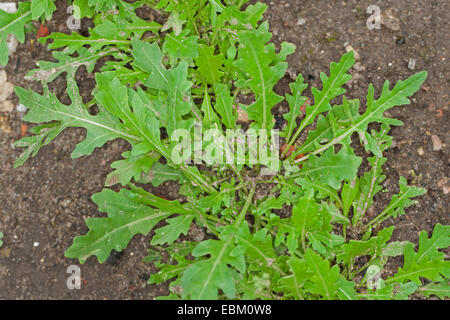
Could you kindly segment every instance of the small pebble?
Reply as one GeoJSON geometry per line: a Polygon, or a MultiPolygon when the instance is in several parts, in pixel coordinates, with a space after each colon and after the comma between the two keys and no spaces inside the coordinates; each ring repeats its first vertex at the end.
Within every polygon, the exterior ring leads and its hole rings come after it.
{"type": "Polygon", "coordinates": [[[239,106],[237,108],[238,116],[237,120],[238,122],[247,123],[249,122],[248,114],[239,106]]]}
{"type": "Polygon", "coordinates": [[[299,18],[297,22],[297,25],[300,26],[305,24],[306,22],[307,21],[303,18],[299,18]]]}
{"type": "Polygon", "coordinates": [[[395,31],[399,31],[400,29],[400,23],[399,19],[395,16],[392,8],[389,8],[382,13],[381,18],[381,23],[389,29],[395,31]]]}
{"type": "Polygon", "coordinates": [[[424,154],[424,152],[423,147],[420,147],[417,149],[417,153],[420,155],[418,156],[423,156],[424,154]]]}
{"type": "Polygon", "coordinates": [[[408,67],[410,70],[414,70],[415,68],[416,60],[414,59],[409,59],[408,66],[408,67]]]}
{"type": "Polygon", "coordinates": [[[442,148],[442,143],[440,139],[437,135],[432,135],[431,138],[433,146],[433,151],[440,151],[442,148]]]}
{"type": "Polygon", "coordinates": [[[21,113],[24,113],[29,109],[22,104],[18,104],[20,105],[17,105],[16,110],[21,113]]]}
{"type": "Polygon", "coordinates": [[[67,200],[63,200],[61,204],[64,208],[68,207],[70,205],[71,201],[70,199],[65,199],[67,200]]]}
{"type": "Polygon", "coordinates": [[[347,45],[345,48],[347,52],[352,51],[354,52],[354,56],[355,60],[359,60],[360,57],[358,53],[351,45],[347,45]]]}

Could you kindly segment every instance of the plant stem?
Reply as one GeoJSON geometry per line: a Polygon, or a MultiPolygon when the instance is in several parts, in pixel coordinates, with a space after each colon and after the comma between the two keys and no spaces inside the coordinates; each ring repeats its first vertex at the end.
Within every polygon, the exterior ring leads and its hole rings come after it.
{"type": "Polygon", "coordinates": [[[242,209],[239,215],[234,224],[235,228],[239,228],[244,219],[250,205],[253,199],[253,197],[255,193],[255,186],[253,185],[247,198],[243,208],[242,209]]]}

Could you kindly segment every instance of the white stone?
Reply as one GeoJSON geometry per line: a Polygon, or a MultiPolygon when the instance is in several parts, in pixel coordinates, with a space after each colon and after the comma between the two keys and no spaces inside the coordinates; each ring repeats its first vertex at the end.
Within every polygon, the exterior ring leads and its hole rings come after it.
{"type": "Polygon", "coordinates": [[[18,104],[20,105],[17,105],[16,110],[21,113],[24,113],[29,109],[22,104],[18,104]]]}
{"type": "Polygon", "coordinates": [[[297,25],[300,26],[305,24],[306,22],[307,21],[303,18],[299,18],[297,22],[297,25]]]}

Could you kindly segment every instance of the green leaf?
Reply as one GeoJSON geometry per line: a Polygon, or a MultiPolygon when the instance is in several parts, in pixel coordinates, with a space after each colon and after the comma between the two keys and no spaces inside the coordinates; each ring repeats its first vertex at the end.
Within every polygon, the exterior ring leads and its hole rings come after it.
{"type": "Polygon", "coordinates": [[[292,95],[287,94],[286,99],[289,104],[289,112],[283,115],[283,116],[287,122],[287,125],[284,131],[284,136],[287,142],[289,141],[292,135],[294,130],[297,126],[296,121],[298,117],[302,113],[300,109],[306,103],[307,99],[305,96],[302,96],[302,92],[306,89],[308,85],[304,83],[303,75],[299,74],[295,82],[291,83],[290,86],[292,95]]]}
{"type": "Polygon", "coordinates": [[[223,122],[227,128],[231,129],[235,129],[236,125],[237,115],[233,108],[233,97],[230,96],[230,92],[226,84],[214,84],[214,88],[216,96],[216,102],[214,107],[217,112],[221,117],[223,122]]]}
{"type": "MultiPolygon", "coordinates": [[[[308,131],[308,136],[304,143],[295,151],[293,155],[314,151],[319,148],[325,143],[330,141],[340,132],[351,126],[353,119],[359,116],[358,110],[359,108],[359,100],[347,100],[344,96],[342,105],[333,106],[332,110],[325,117],[321,114],[318,115],[316,128],[308,131]]],[[[349,142],[348,140],[339,141],[341,144],[349,142]]]]}
{"type": "Polygon", "coordinates": [[[186,119],[186,115],[190,114],[192,103],[190,97],[190,90],[193,82],[188,81],[188,67],[187,62],[183,61],[178,64],[178,66],[168,71],[168,89],[167,106],[161,106],[161,118],[167,130],[168,136],[171,137],[172,133],[177,129],[185,129],[190,131],[194,123],[194,119],[192,117],[186,119]]]}
{"type": "Polygon", "coordinates": [[[85,17],[92,18],[94,12],[93,8],[89,7],[88,0],[74,0],[73,3],[73,7],[74,7],[73,11],[73,15],[75,19],[81,19],[85,17]]]}
{"type": "Polygon", "coordinates": [[[134,156],[129,151],[122,153],[123,160],[116,161],[111,164],[112,168],[116,169],[107,176],[105,183],[106,186],[111,186],[120,183],[121,185],[125,185],[130,182],[133,178],[137,180],[140,176],[142,172],[148,172],[153,164],[159,159],[159,155],[151,154],[143,154],[136,156],[134,156]]]}
{"type": "Polygon", "coordinates": [[[118,41],[110,43],[119,46],[125,44],[124,40],[127,40],[128,46],[131,42],[127,39],[131,37],[140,39],[145,32],[158,33],[161,27],[161,25],[153,21],[147,21],[134,16],[127,16],[125,19],[118,15],[114,15],[113,18],[114,21],[103,19],[100,24],[97,23],[94,29],[90,31],[91,35],[90,39],[105,38],[105,42],[115,39],[118,41]],[[131,22],[127,20],[131,18],[131,22]]]}
{"type": "Polygon", "coordinates": [[[348,282],[340,273],[338,265],[331,267],[329,261],[323,259],[316,253],[309,248],[304,255],[304,259],[308,268],[313,272],[313,274],[305,285],[305,291],[314,294],[320,295],[322,299],[326,299],[328,300],[335,299],[339,292],[339,287],[348,282]]]}
{"type": "Polygon", "coordinates": [[[183,298],[196,299],[212,299],[214,300],[218,298],[218,289],[222,290],[228,298],[233,298],[236,293],[235,284],[233,280],[236,274],[235,268],[241,272],[245,272],[245,261],[243,256],[234,257],[230,254],[234,248],[233,240],[233,236],[227,236],[218,240],[207,240],[202,242],[192,251],[192,255],[198,258],[209,254],[210,257],[192,264],[183,274],[181,280],[183,288],[183,298]]]}
{"type": "Polygon", "coordinates": [[[405,246],[410,242],[408,241],[393,241],[395,242],[391,242],[385,246],[382,250],[382,255],[388,257],[394,257],[398,256],[403,255],[404,250],[405,246]]]}
{"type": "Polygon", "coordinates": [[[42,16],[46,19],[44,20],[50,20],[52,17],[53,12],[56,10],[56,7],[53,0],[33,0],[32,2],[31,0],[31,5],[32,19],[36,20],[42,16]]]}
{"type": "Polygon", "coordinates": [[[219,125],[220,121],[212,106],[210,97],[206,87],[205,88],[204,93],[204,97],[203,102],[201,108],[202,113],[203,111],[203,124],[208,128],[211,124],[215,123],[219,125]]]}
{"type": "Polygon", "coordinates": [[[161,245],[167,243],[172,243],[179,238],[180,234],[184,234],[186,235],[190,228],[192,221],[195,217],[192,215],[181,215],[174,218],[167,219],[166,221],[169,225],[156,229],[151,244],[154,245],[161,245]]]}
{"type": "Polygon", "coordinates": [[[58,121],[61,123],[57,133],[68,127],[84,127],[87,131],[87,135],[85,140],[78,144],[71,156],[75,158],[92,153],[95,147],[99,147],[111,140],[118,138],[122,138],[133,141],[140,140],[135,136],[126,133],[117,119],[109,114],[101,111],[95,116],[89,114],[88,110],[77,105],[67,106],[59,102],[55,95],[51,93],[42,96],[30,90],[16,87],[15,91],[22,104],[29,108],[28,112],[23,118],[23,120],[35,123],[58,121]]]}
{"type": "Polygon", "coordinates": [[[387,219],[391,217],[396,217],[405,214],[404,210],[408,207],[414,205],[418,201],[410,199],[422,195],[426,193],[426,189],[407,185],[407,181],[404,177],[400,177],[399,183],[400,187],[400,192],[396,195],[393,196],[389,204],[375,219],[370,222],[369,226],[370,226],[376,223],[378,224],[387,219]]]}
{"type": "Polygon", "coordinates": [[[441,281],[443,282],[437,283],[431,283],[419,289],[420,292],[427,297],[429,297],[432,295],[436,296],[443,300],[447,298],[450,298],[450,281],[448,278],[441,281]]]}
{"type": "Polygon", "coordinates": [[[322,198],[328,197],[339,204],[342,208],[343,205],[341,200],[338,195],[336,190],[324,183],[320,183],[319,181],[315,179],[311,179],[306,177],[307,178],[299,178],[295,180],[296,183],[303,187],[304,190],[312,190],[310,189],[317,191],[318,193],[317,197],[322,198]]]}
{"type": "MultiPolygon", "coordinates": [[[[240,43],[238,51],[238,59],[234,62],[234,66],[241,72],[243,76],[235,85],[242,88],[249,87],[255,95],[255,102],[251,105],[242,107],[248,114],[250,120],[254,120],[258,128],[270,130],[273,126],[271,110],[274,106],[284,99],[273,91],[273,87],[284,75],[287,69],[287,64],[283,59],[287,53],[282,54],[284,57],[280,58],[275,52],[275,47],[273,43],[266,44],[271,38],[271,33],[268,31],[269,25],[264,21],[257,30],[242,31],[238,33],[240,43]]],[[[294,52],[291,47],[289,53],[294,52]]]]}
{"type": "Polygon", "coordinates": [[[86,223],[90,231],[84,236],[75,237],[72,246],[65,251],[65,256],[69,258],[78,258],[80,263],[84,263],[86,259],[93,255],[97,256],[99,262],[102,263],[109,257],[111,250],[121,251],[126,247],[133,236],[137,234],[148,234],[153,227],[160,221],[170,216],[172,213],[160,212],[155,210],[143,204],[136,201],[138,195],[131,191],[123,189],[118,193],[106,188],[102,192],[95,194],[92,198],[94,202],[98,205],[101,212],[108,212],[108,218],[90,218],[86,219],[86,223]]]}
{"type": "Polygon", "coordinates": [[[247,223],[243,223],[237,230],[231,227],[225,230],[223,234],[227,234],[229,233],[235,238],[236,246],[231,253],[232,256],[239,256],[246,255],[246,262],[249,266],[249,271],[254,271],[261,272],[268,269],[271,270],[277,258],[272,243],[272,238],[266,229],[262,229],[252,234],[251,234],[247,223]]]}
{"type": "Polygon", "coordinates": [[[342,187],[341,195],[343,207],[342,206],[344,217],[348,217],[349,210],[351,207],[356,196],[357,196],[359,189],[359,181],[360,180],[356,179],[349,182],[345,182],[342,187]]]}
{"type": "Polygon", "coordinates": [[[14,164],[14,169],[24,164],[30,156],[34,157],[38,152],[42,146],[46,145],[51,142],[56,135],[58,135],[61,130],[61,125],[55,121],[54,123],[46,124],[40,126],[32,127],[29,131],[35,135],[31,136],[28,136],[14,142],[14,146],[20,148],[27,148],[16,160],[14,164]]]}
{"type": "Polygon", "coordinates": [[[135,65],[146,72],[150,73],[150,76],[145,84],[147,87],[163,90],[168,90],[169,88],[168,72],[162,63],[163,54],[157,43],[150,44],[133,38],[132,43],[133,50],[132,52],[135,59],[134,62],[135,65]]]}
{"type": "Polygon", "coordinates": [[[300,199],[300,201],[293,207],[292,212],[292,222],[300,236],[300,239],[304,249],[306,250],[306,242],[307,233],[321,230],[321,218],[319,212],[319,208],[311,192],[308,195],[300,199]]]}
{"type": "Polygon", "coordinates": [[[314,122],[315,119],[318,114],[331,110],[330,101],[340,95],[344,94],[347,91],[341,87],[352,78],[347,72],[352,67],[355,62],[353,51],[350,51],[342,56],[339,63],[332,62],[330,66],[330,76],[328,77],[325,73],[321,73],[320,76],[323,86],[322,90],[318,90],[317,88],[312,88],[312,93],[314,97],[314,104],[306,107],[306,116],[302,121],[299,128],[294,135],[291,141],[295,141],[302,130],[307,126],[314,122]]]}
{"type": "Polygon", "coordinates": [[[334,152],[334,147],[327,150],[319,157],[312,155],[304,165],[298,174],[295,174],[288,177],[305,176],[309,176],[312,180],[327,184],[336,190],[340,188],[342,180],[353,181],[356,177],[357,171],[361,163],[362,158],[356,156],[352,153],[342,148],[336,155],[334,152]]]}
{"type": "Polygon", "coordinates": [[[25,42],[25,24],[32,20],[32,13],[30,9],[30,2],[18,2],[18,9],[16,13],[8,13],[0,9],[0,65],[5,66],[8,62],[8,55],[7,38],[9,34],[13,34],[17,41],[21,43],[25,42]]]}
{"type": "Polygon", "coordinates": [[[381,185],[385,178],[385,175],[382,174],[382,165],[386,162],[387,158],[370,157],[368,160],[371,167],[370,171],[366,172],[363,177],[359,179],[359,187],[357,199],[353,204],[353,213],[352,224],[357,225],[361,220],[361,219],[373,203],[373,197],[384,188],[381,185]]]}
{"type": "Polygon", "coordinates": [[[400,284],[392,284],[388,285],[383,288],[379,289],[374,292],[362,293],[358,294],[358,297],[370,300],[407,300],[409,296],[413,294],[418,288],[416,284],[412,282],[400,284]]]}
{"type": "Polygon", "coordinates": [[[177,36],[182,32],[182,28],[186,20],[182,20],[178,12],[174,11],[170,16],[168,20],[164,25],[161,30],[163,32],[168,30],[172,28],[173,30],[174,35],[177,36]]]}
{"type": "Polygon", "coordinates": [[[230,183],[223,183],[220,188],[220,191],[216,191],[207,196],[201,198],[198,202],[198,207],[204,209],[205,211],[209,209],[211,210],[212,214],[217,214],[220,210],[222,206],[229,207],[232,201],[233,196],[235,192],[234,184],[235,184],[233,179],[230,183]]]}
{"type": "Polygon", "coordinates": [[[188,36],[190,30],[185,30],[178,35],[171,34],[167,34],[166,39],[163,46],[163,52],[167,54],[170,57],[171,65],[175,65],[177,62],[179,60],[187,62],[188,64],[192,64],[194,58],[195,58],[199,55],[198,42],[198,36],[188,36]]]}
{"type": "Polygon", "coordinates": [[[314,273],[308,266],[304,259],[300,259],[294,256],[289,259],[287,263],[289,266],[292,273],[279,279],[276,288],[284,293],[284,297],[289,298],[293,298],[299,300],[304,300],[304,286],[307,281],[311,278],[314,273]]]}
{"type": "Polygon", "coordinates": [[[142,147],[146,152],[154,150],[168,159],[170,159],[170,154],[167,148],[162,145],[160,138],[159,122],[154,113],[154,110],[146,105],[140,95],[134,93],[132,103],[133,109],[130,108],[128,94],[128,88],[122,84],[118,79],[111,79],[111,74],[100,73],[96,73],[97,91],[95,95],[96,100],[109,112],[122,120],[123,124],[127,127],[127,131],[139,137],[140,141],[144,140],[142,147]]]}
{"type": "Polygon", "coordinates": [[[53,57],[59,61],[57,62],[41,61],[37,61],[38,69],[34,69],[27,73],[26,79],[30,80],[41,81],[47,83],[52,81],[62,73],[66,72],[68,78],[70,77],[74,78],[77,71],[81,66],[86,66],[87,71],[91,73],[94,69],[96,62],[103,57],[111,54],[116,51],[113,49],[102,51],[103,52],[92,53],[86,48],[79,49],[79,55],[74,58],[64,52],[56,51],[52,52],[53,57]]]}
{"type": "Polygon", "coordinates": [[[139,180],[140,183],[151,183],[155,187],[157,187],[168,180],[177,181],[181,183],[185,182],[186,180],[185,176],[178,170],[172,167],[156,162],[148,173],[148,176],[140,179],[139,180]]]}
{"type": "Polygon", "coordinates": [[[403,81],[398,81],[392,90],[389,89],[389,81],[385,81],[381,95],[377,100],[374,100],[374,89],[373,85],[369,85],[369,91],[367,99],[367,109],[362,115],[354,117],[350,126],[338,131],[330,141],[313,152],[313,154],[318,154],[329,148],[329,147],[342,141],[348,140],[352,133],[357,132],[365,132],[369,123],[374,122],[384,123],[390,125],[399,125],[402,123],[383,116],[384,112],[395,106],[405,105],[410,103],[408,97],[414,94],[420,87],[427,77],[427,72],[423,71],[414,75],[403,81]]]}
{"type": "Polygon", "coordinates": [[[223,67],[224,61],[224,57],[221,53],[214,55],[215,48],[211,46],[207,46],[202,44],[198,47],[199,53],[198,57],[195,60],[195,62],[198,67],[198,71],[204,79],[204,83],[212,85],[216,83],[220,83],[221,79],[224,74],[221,70],[223,67]]]}
{"type": "Polygon", "coordinates": [[[440,224],[435,225],[431,239],[430,237],[429,239],[426,231],[422,231],[419,236],[419,247],[417,253],[414,249],[414,244],[410,243],[406,244],[404,251],[404,264],[394,276],[388,278],[385,282],[390,283],[394,282],[403,283],[406,281],[411,281],[420,286],[421,284],[420,278],[425,278],[435,282],[439,282],[450,277],[450,261],[445,261],[445,254],[437,250],[450,247],[450,226],[444,226],[440,224]]]}
{"type": "MultiPolygon", "coordinates": [[[[48,46],[49,49],[57,49],[63,47],[67,47],[64,53],[69,54],[80,51],[80,49],[87,45],[91,46],[89,52],[92,55],[96,53],[104,47],[104,46],[113,45],[117,47],[125,47],[131,44],[130,40],[118,39],[115,37],[108,38],[100,36],[93,34],[89,37],[85,37],[73,31],[70,35],[62,33],[52,33],[46,37],[39,38],[39,42],[46,44],[48,39],[54,40],[48,46]]],[[[57,53],[57,50],[52,53],[57,53]]]]}
{"type": "Polygon", "coordinates": [[[376,237],[373,237],[368,240],[351,240],[347,243],[344,244],[336,250],[337,252],[337,261],[345,263],[347,265],[352,266],[354,263],[356,257],[367,256],[373,258],[384,254],[383,250],[385,250],[386,246],[386,242],[389,241],[392,235],[394,228],[393,226],[382,230],[378,233],[376,237]]]}

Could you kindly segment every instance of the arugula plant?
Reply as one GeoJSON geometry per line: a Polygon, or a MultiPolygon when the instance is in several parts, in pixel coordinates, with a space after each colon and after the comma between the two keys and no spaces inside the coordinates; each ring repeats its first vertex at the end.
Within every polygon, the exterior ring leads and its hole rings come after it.
{"type": "MultiPolygon", "coordinates": [[[[38,61],[38,68],[29,72],[26,78],[42,82],[43,94],[17,87],[16,94],[29,110],[23,120],[39,124],[30,130],[33,135],[17,141],[14,146],[26,148],[14,165],[19,166],[69,127],[86,128],[86,137],[72,151],[72,159],[87,155],[111,140],[124,139],[130,147],[122,153],[123,159],[112,163],[112,170],[106,179],[106,188],[91,197],[106,217],[86,219],[89,233],[75,238],[66,255],[83,263],[93,255],[103,264],[113,250],[124,251],[133,235],[154,232],[147,261],[157,264],[160,271],[150,277],[149,282],[159,284],[170,280],[170,294],[161,299],[406,299],[415,293],[427,296],[449,297],[450,264],[442,250],[450,246],[450,226],[436,225],[431,235],[422,230],[418,244],[390,240],[394,229],[388,222],[405,212],[425,190],[408,184],[405,178],[400,178],[399,191],[385,208],[374,214],[368,214],[383,187],[384,152],[391,146],[390,128],[403,122],[383,115],[390,108],[411,103],[409,99],[426,79],[427,73],[421,72],[391,86],[387,80],[379,93],[370,84],[365,108],[361,108],[359,100],[346,98],[344,86],[351,78],[349,71],[355,62],[353,52],[345,53],[339,61],[331,63],[329,74],[321,73],[322,89],[312,87],[313,103],[303,108],[307,99],[303,94],[308,86],[300,73],[290,85],[290,93],[280,97],[273,89],[287,71],[286,57],[295,51],[295,45],[283,42],[278,51],[272,41],[268,23],[262,20],[267,5],[261,3],[245,6],[247,0],[139,1],[131,3],[120,0],[74,0],[78,17],[92,17],[95,25],[88,35],[53,33],[39,40],[51,48],[56,62],[38,61]],[[280,137],[284,141],[281,150],[271,148],[269,152],[283,162],[277,172],[264,172],[264,164],[252,162],[252,147],[246,146],[239,161],[218,163],[175,161],[172,155],[180,145],[170,138],[181,128],[189,133],[185,147],[196,145],[195,137],[215,128],[225,153],[234,155],[241,144],[238,140],[225,138],[226,129],[266,130],[265,145],[280,137]],[[82,65],[95,74],[96,84],[91,101],[82,101],[75,76],[82,65]],[[150,193],[150,185],[158,186],[169,180],[178,185],[183,201],[165,199],[150,193]],[[71,105],[63,104],[47,87],[58,75],[66,78],[71,105]],[[271,110],[285,99],[289,107],[282,130],[274,134],[275,120],[271,110]],[[368,154],[369,169],[362,175],[357,174],[363,158],[355,153],[351,137],[357,136],[368,154]],[[403,256],[403,265],[394,274],[386,275],[383,270],[390,257],[403,256]],[[165,23],[145,20],[137,13],[144,6],[151,8],[165,23]],[[202,241],[190,241],[185,236],[195,225],[206,233],[202,241]],[[248,114],[250,125],[240,123],[238,113],[248,114]],[[305,130],[306,139],[298,139],[305,130]]],[[[51,1],[22,2],[16,15],[0,14],[0,33],[2,41],[9,32],[23,41],[23,22],[40,17],[49,18],[54,8],[51,1]],[[15,20],[13,29],[8,23],[15,20]]],[[[219,145],[218,140],[200,141],[201,152],[219,145]]]]}

